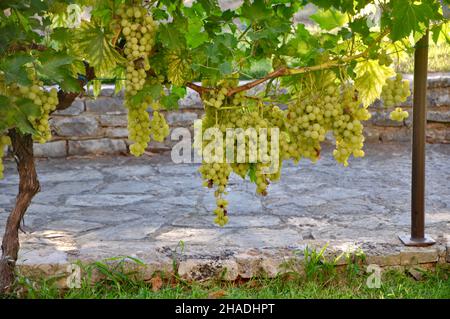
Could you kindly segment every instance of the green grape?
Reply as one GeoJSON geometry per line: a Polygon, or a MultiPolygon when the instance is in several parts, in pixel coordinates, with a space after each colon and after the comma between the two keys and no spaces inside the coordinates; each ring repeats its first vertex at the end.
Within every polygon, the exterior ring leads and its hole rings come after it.
{"type": "Polygon", "coordinates": [[[382,89],[381,98],[383,101],[385,107],[392,107],[397,106],[405,102],[410,95],[411,94],[410,89],[409,80],[403,80],[401,74],[397,74],[395,78],[387,79],[385,84],[382,89]]]}
{"type": "Polygon", "coordinates": [[[153,116],[153,117],[150,124],[151,130],[151,132],[153,139],[159,142],[163,142],[165,138],[169,135],[169,127],[163,115],[158,112],[159,111],[154,111],[153,116]]]}
{"type": "Polygon", "coordinates": [[[409,117],[409,113],[401,108],[400,107],[396,107],[394,111],[391,112],[389,116],[391,120],[395,121],[402,122],[407,118],[409,117]]]}
{"type": "Polygon", "coordinates": [[[380,65],[390,66],[393,62],[393,60],[390,55],[387,54],[385,50],[382,50],[379,56],[378,60],[380,65]]]}

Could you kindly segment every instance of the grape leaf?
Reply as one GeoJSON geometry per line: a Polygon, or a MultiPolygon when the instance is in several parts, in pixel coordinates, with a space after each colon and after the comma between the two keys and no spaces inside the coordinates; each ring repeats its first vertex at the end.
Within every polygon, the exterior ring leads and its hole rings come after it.
{"type": "Polygon", "coordinates": [[[90,22],[84,21],[74,36],[71,44],[71,48],[76,55],[81,58],[86,60],[95,70],[97,76],[107,75],[111,69],[115,68],[118,63],[124,63],[125,61],[123,57],[117,52],[110,42],[109,35],[105,33],[105,30],[99,26],[90,22]]]}
{"type": "Polygon", "coordinates": [[[228,75],[232,73],[233,69],[232,70],[232,65],[229,61],[225,61],[219,65],[219,70],[222,75],[228,75]]]}
{"type": "Polygon", "coordinates": [[[0,69],[4,74],[5,81],[7,84],[14,83],[18,83],[24,85],[28,85],[32,83],[28,77],[28,73],[24,65],[35,60],[30,55],[23,53],[18,53],[4,58],[0,63],[0,69]]]}
{"type": "Polygon", "coordinates": [[[182,48],[185,46],[186,40],[184,36],[179,29],[175,28],[170,24],[169,25],[163,24],[161,24],[159,30],[159,38],[164,46],[172,50],[182,48]]]}
{"type": "Polygon", "coordinates": [[[37,118],[37,117],[41,116],[41,111],[40,107],[33,103],[33,101],[29,99],[25,98],[20,98],[15,102],[18,107],[23,114],[28,118],[29,116],[37,118]]]}
{"type": "Polygon", "coordinates": [[[155,100],[159,99],[163,90],[163,86],[159,83],[152,84],[146,83],[144,86],[138,93],[131,97],[130,101],[132,105],[137,105],[143,102],[144,100],[147,96],[151,96],[153,100],[155,100]]]}
{"type": "Polygon", "coordinates": [[[11,128],[16,127],[24,134],[36,134],[36,131],[31,124],[28,119],[29,116],[38,117],[41,115],[40,107],[36,105],[29,99],[22,98],[12,103],[8,97],[0,95],[0,131],[11,128]]]}
{"type": "Polygon", "coordinates": [[[101,81],[99,80],[92,80],[93,90],[93,95],[96,99],[97,98],[101,91],[101,81]]]}
{"type": "Polygon", "coordinates": [[[309,17],[317,23],[318,23],[321,28],[327,30],[331,30],[335,28],[340,27],[347,23],[348,19],[346,15],[338,11],[333,8],[328,8],[330,9],[324,10],[320,9],[309,17]]]}
{"type": "Polygon", "coordinates": [[[39,75],[56,82],[60,85],[62,89],[68,92],[78,92],[81,90],[80,85],[77,79],[72,76],[72,63],[74,62],[74,58],[70,56],[63,52],[59,52],[52,50],[48,49],[48,50],[41,52],[38,57],[40,63],[36,67],[39,75]]]}
{"type": "Polygon", "coordinates": [[[191,64],[192,62],[189,56],[186,52],[178,51],[180,52],[171,52],[167,54],[167,76],[170,82],[175,85],[180,86],[187,82],[191,80],[192,75],[191,68],[191,64]]]}
{"type": "Polygon", "coordinates": [[[395,75],[395,72],[390,68],[386,66],[379,64],[378,60],[372,60],[371,59],[358,62],[354,70],[356,77],[355,82],[355,86],[359,93],[359,96],[364,105],[367,106],[373,103],[381,94],[382,88],[386,81],[386,79],[395,75]]]}
{"type": "Polygon", "coordinates": [[[440,15],[438,12],[438,8],[434,2],[429,0],[424,0],[419,3],[408,0],[398,0],[389,2],[392,6],[392,12],[391,16],[392,18],[391,25],[392,29],[390,36],[392,40],[396,41],[408,36],[413,32],[421,32],[424,26],[428,26],[430,19],[439,19],[440,15]]]}
{"type": "Polygon", "coordinates": [[[189,22],[188,29],[188,33],[186,34],[186,38],[188,46],[192,48],[196,48],[208,41],[208,34],[203,30],[203,24],[201,20],[199,19],[190,19],[189,22]]]}
{"type": "Polygon", "coordinates": [[[179,106],[178,101],[185,96],[186,92],[187,92],[185,88],[181,87],[178,87],[174,86],[169,94],[162,97],[161,100],[161,104],[168,110],[174,110],[178,109],[179,106]]]}
{"type": "Polygon", "coordinates": [[[249,0],[245,0],[241,10],[242,10],[242,16],[252,21],[257,21],[266,19],[272,15],[273,11],[268,7],[264,1],[265,0],[254,0],[252,4],[249,0]]]}

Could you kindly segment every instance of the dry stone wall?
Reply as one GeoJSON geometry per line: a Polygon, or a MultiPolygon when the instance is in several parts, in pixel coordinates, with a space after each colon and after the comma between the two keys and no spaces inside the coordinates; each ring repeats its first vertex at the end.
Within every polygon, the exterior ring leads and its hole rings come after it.
{"type": "MultiPolygon", "coordinates": [[[[127,154],[130,143],[127,138],[127,112],[123,105],[123,94],[114,95],[114,88],[110,86],[104,86],[99,97],[95,99],[85,97],[77,99],[68,109],[57,112],[52,116],[51,125],[54,137],[52,141],[46,144],[35,144],[35,153],[36,157],[56,157],[119,154],[127,154]]],[[[450,74],[435,74],[428,77],[428,118],[427,141],[431,143],[450,143],[450,74]]],[[[369,142],[409,142],[412,134],[412,115],[403,124],[389,120],[389,111],[375,112],[382,107],[381,103],[377,102],[371,107],[373,115],[370,121],[366,125],[366,137],[369,142]]],[[[179,104],[179,110],[166,112],[166,118],[171,128],[180,127],[192,128],[193,121],[200,118],[203,113],[203,107],[198,94],[189,90],[187,95],[179,104]]],[[[168,137],[164,143],[151,142],[149,150],[153,152],[169,151],[175,142],[168,137]]],[[[410,98],[402,106],[412,114],[412,99],[410,98]]]]}

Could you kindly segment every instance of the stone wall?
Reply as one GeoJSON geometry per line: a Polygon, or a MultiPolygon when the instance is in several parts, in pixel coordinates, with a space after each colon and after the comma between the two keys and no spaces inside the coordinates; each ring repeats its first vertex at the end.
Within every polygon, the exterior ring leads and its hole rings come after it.
{"type": "MultiPolygon", "coordinates": [[[[52,116],[51,125],[54,137],[52,141],[46,144],[36,144],[35,153],[36,157],[58,157],[115,154],[127,154],[130,143],[127,138],[127,117],[126,110],[123,105],[123,94],[114,95],[114,89],[110,86],[104,86],[99,97],[95,99],[87,97],[77,99],[68,109],[57,112],[52,116]]],[[[429,76],[428,85],[429,89],[428,98],[428,119],[427,142],[432,143],[450,143],[450,74],[436,74],[429,76]]],[[[412,133],[412,115],[403,124],[389,120],[389,111],[374,112],[378,108],[382,108],[381,102],[377,102],[371,108],[373,112],[373,117],[366,125],[366,134],[368,142],[405,142],[410,141],[412,133]]],[[[179,110],[165,113],[166,118],[171,128],[178,127],[192,127],[193,121],[201,117],[203,113],[203,107],[197,93],[189,91],[186,97],[179,104],[179,110]]],[[[153,152],[168,151],[174,143],[168,137],[164,143],[151,142],[149,150],[153,152]]],[[[412,100],[411,98],[402,106],[412,114],[412,100]]]]}

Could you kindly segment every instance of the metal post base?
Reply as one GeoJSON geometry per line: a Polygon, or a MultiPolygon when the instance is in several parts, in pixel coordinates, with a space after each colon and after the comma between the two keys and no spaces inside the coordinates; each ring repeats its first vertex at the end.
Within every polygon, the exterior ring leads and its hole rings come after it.
{"type": "Polygon", "coordinates": [[[434,239],[426,235],[424,236],[426,237],[417,239],[413,238],[412,239],[410,235],[400,235],[398,236],[401,242],[406,246],[410,246],[421,247],[430,246],[436,243],[434,239]]]}

